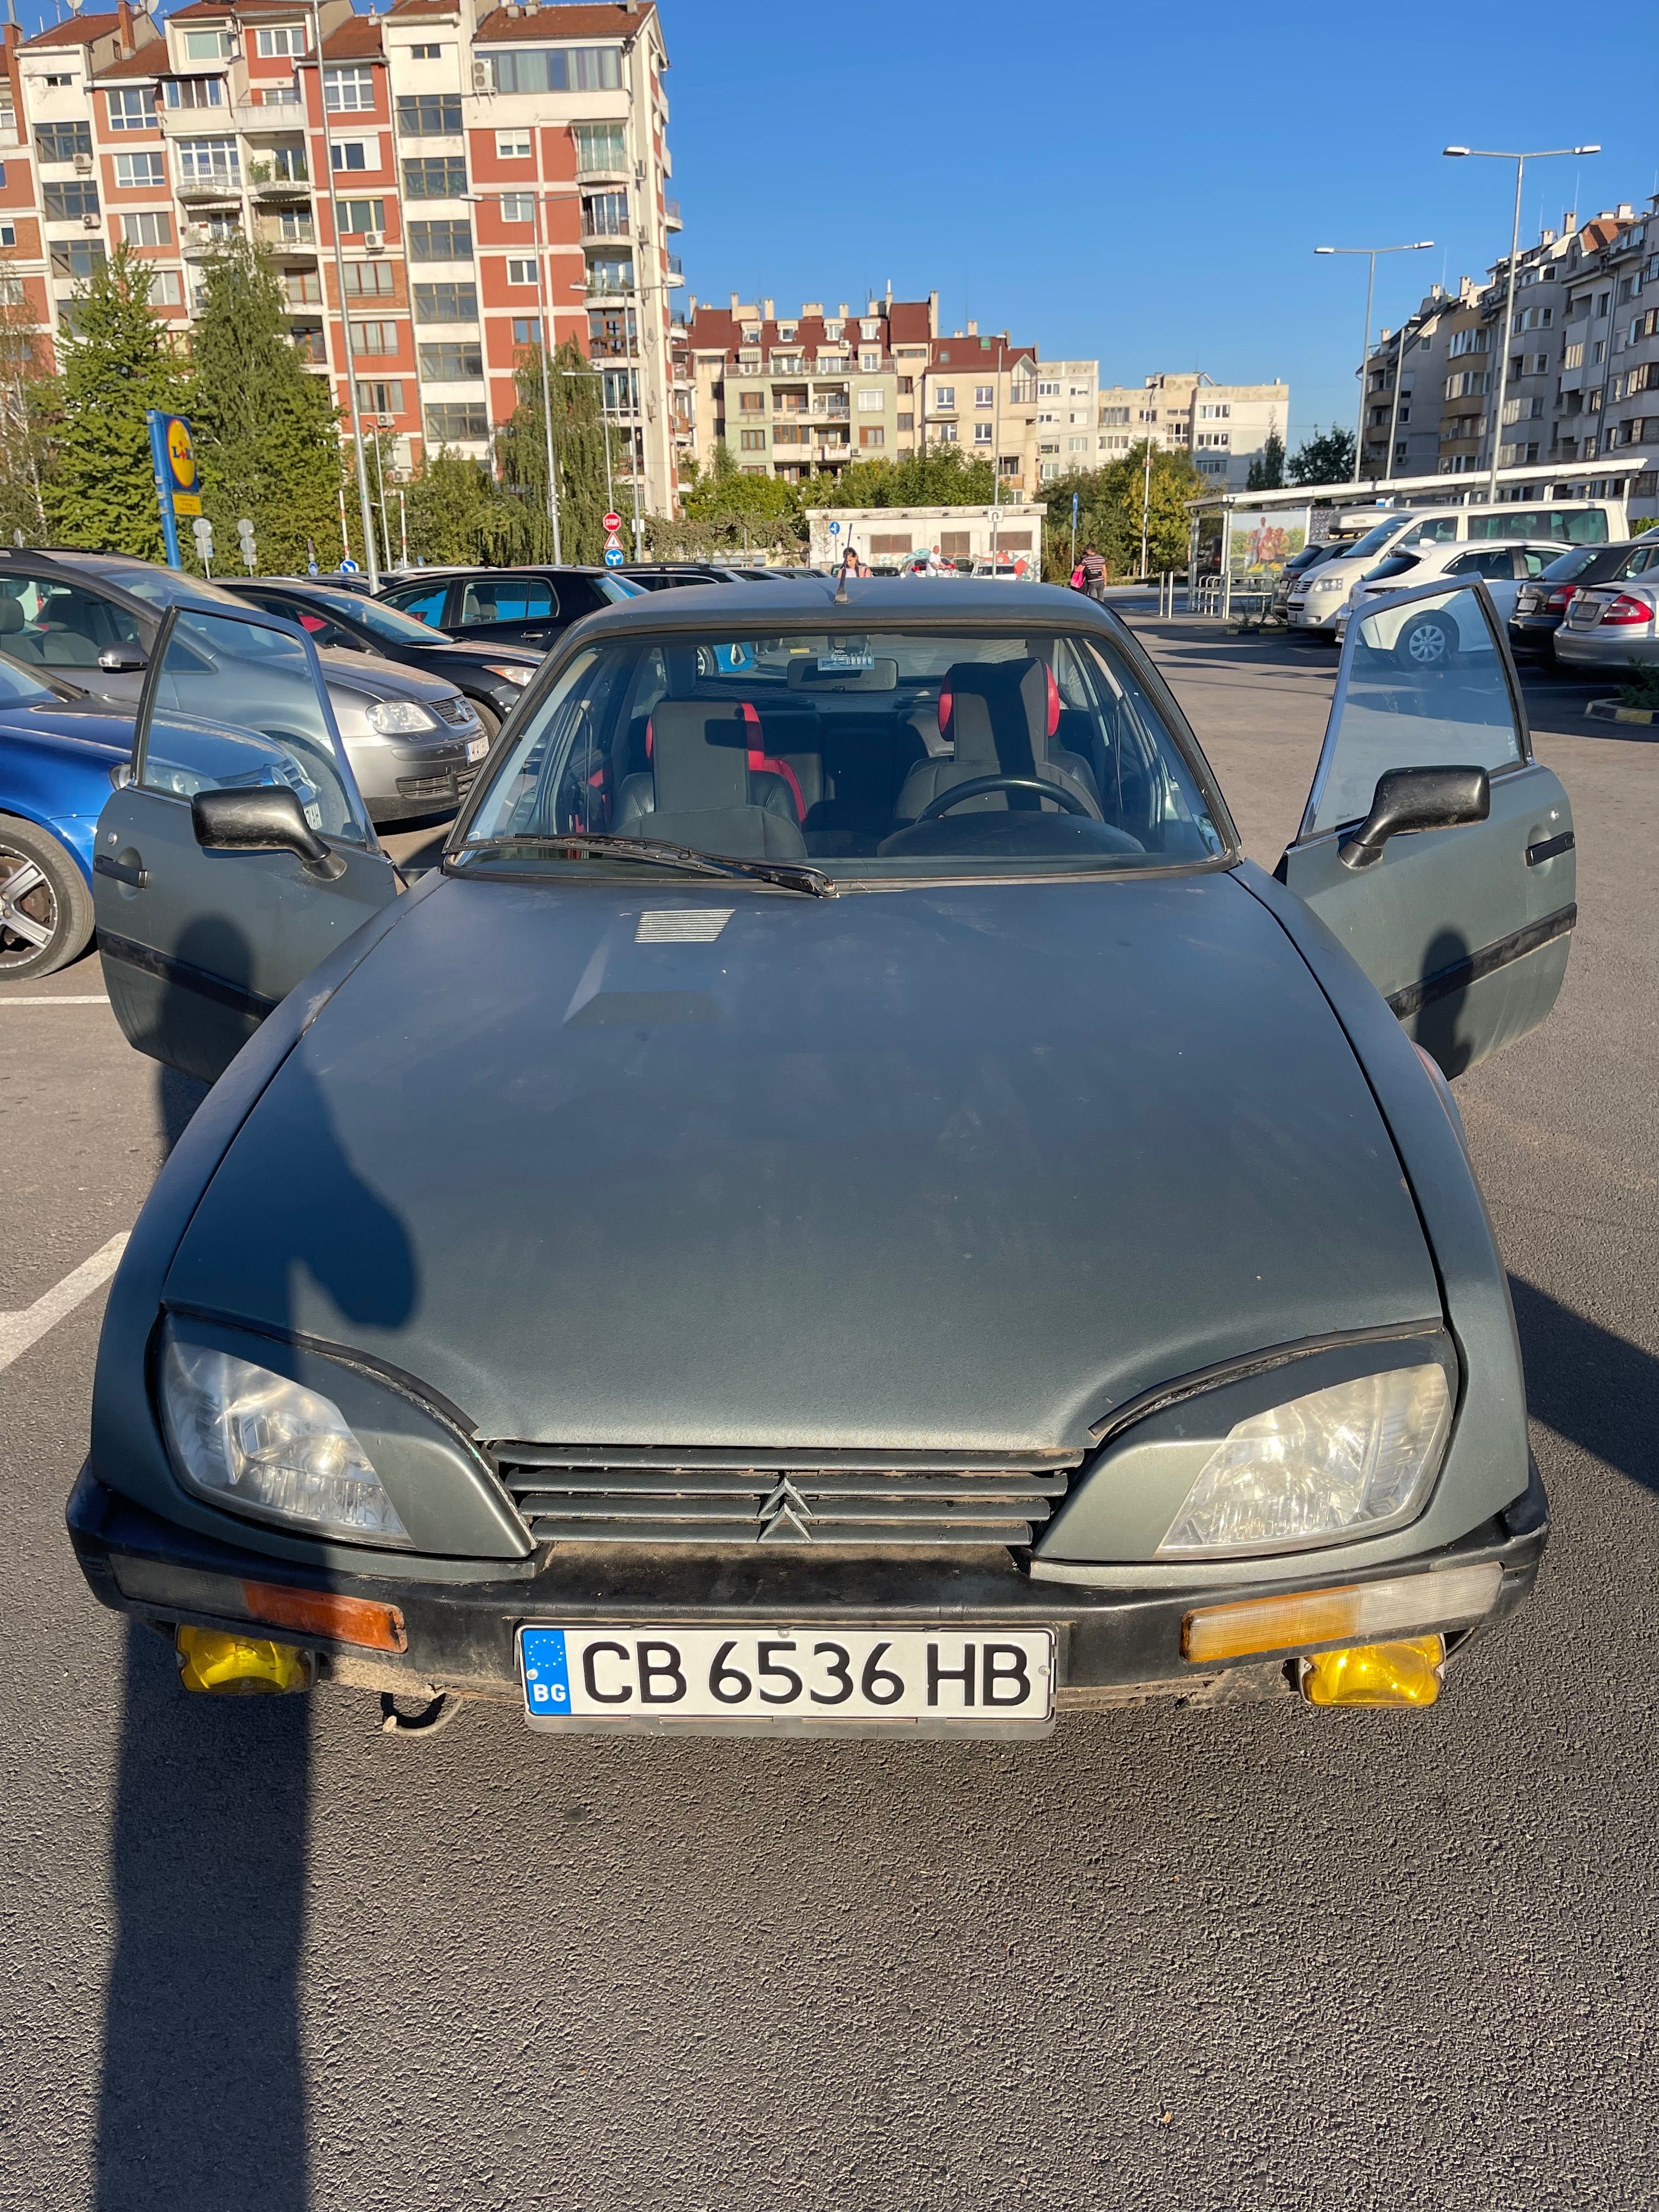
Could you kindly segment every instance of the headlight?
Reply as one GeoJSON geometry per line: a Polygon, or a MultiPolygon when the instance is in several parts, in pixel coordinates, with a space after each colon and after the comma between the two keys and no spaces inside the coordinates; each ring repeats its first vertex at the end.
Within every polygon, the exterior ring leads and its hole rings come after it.
{"type": "Polygon", "coordinates": [[[1208,1458],[1158,1549],[1158,1557],[1280,1550],[1361,1538],[1413,1517],[1438,1470],[1450,1424],[1451,1401],[1445,1373],[1438,1364],[1425,1364],[1345,1382],[1287,1401],[1238,1422],[1208,1458]]]}
{"type": "Polygon", "coordinates": [[[532,668],[516,664],[487,664],[491,672],[520,687],[527,686],[536,671],[532,668]]]}
{"type": "Polygon", "coordinates": [[[436,718],[422,707],[411,701],[401,700],[386,700],[375,702],[368,709],[367,719],[371,728],[382,734],[407,733],[433,730],[440,726],[436,718]]]}
{"type": "Polygon", "coordinates": [[[378,1474],[338,1409],[330,1400],[271,1371],[218,1349],[182,1343],[169,1335],[161,1366],[161,1393],[165,1428],[178,1469],[190,1486],[216,1504],[263,1520],[365,1542],[404,1542],[408,1533],[378,1474]]]}
{"type": "Polygon", "coordinates": [[[1348,586],[1345,580],[1336,577],[1315,578],[1308,587],[1314,592],[1326,593],[1338,590],[1346,590],[1348,586]]]}

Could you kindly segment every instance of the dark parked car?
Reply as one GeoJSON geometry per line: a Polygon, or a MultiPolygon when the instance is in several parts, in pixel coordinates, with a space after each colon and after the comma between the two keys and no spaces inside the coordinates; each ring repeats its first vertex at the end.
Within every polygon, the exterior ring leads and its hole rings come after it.
{"type": "Polygon", "coordinates": [[[574,621],[637,595],[639,586],[622,581],[605,569],[574,567],[430,571],[386,586],[379,599],[424,623],[471,641],[501,641],[545,650],[574,621]]]}
{"type": "Polygon", "coordinates": [[[607,573],[624,579],[649,592],[706,583],[744,582],[768,577],[772,572],[763,568],[741,568],[690,562],[653,563],[646,562],[625,564],[607,573]]]}
{"type": "Polygon", "coordinates": [[[407,665],[447,680],[471,702],[484,733],[493,738],[532,675],[542,656],[532,648],[454,641],[388,605],[319,584],[250,579],[228,583],[228,589],[301,624],[320,648],[362,653],[407,665]]]}
{"type": "Polygon", "coordinates": [[[1569,605],[1577,589],[1592,587],[1616,576],[1633,548],[1631,540],[1604,545],[1575,546],[1566,550],[1534,580],[1522,584],[1507,628],[1511,647],[1519,657],[1538,656],[1553,661],[1554,637],[1563,623],[1569,605]]]}
{"type": "Polygon", "coordinates": [[[1431,1704],[1467,1644],[1526,1595],[1547,1534],[1508,1288],[1445,1080],[1534,1028],[1556,998],[1575,917],[1572,819],[1559,781],[1533,757],[1503,635],[1479,581],[1416,594],[1456,626],[1461,650],[1431,669],[1403,663],[1356,620],[1305,816],[1274,877],[1245,860],[1215,780],[1164,680],[1115,617],[1068,591],[970,581],[760,584],[641,597],[580,624],[542,667],[431,871],[406,891],[368,834],[303,635],[259,613],[180,611],[158,652],[133,769],[100,822],[99,938],[114,1014],[141,1049],[218,1084],[170,1157],[128,1243],[102,1329],[88,1459],[68,1506],[73,1540],[96,1595],[173,1638],[187,1688],[355,1686],[511,1698],[534,1726],[691,1732],[1041,1735],[1060,1711],[1170,1697],[1301,1696],[1314,1705],[1431,1704]],[[189,718],[233,699],[253,742],[287,743],[313,792],[213,788],[222,742],[189,718]]]}

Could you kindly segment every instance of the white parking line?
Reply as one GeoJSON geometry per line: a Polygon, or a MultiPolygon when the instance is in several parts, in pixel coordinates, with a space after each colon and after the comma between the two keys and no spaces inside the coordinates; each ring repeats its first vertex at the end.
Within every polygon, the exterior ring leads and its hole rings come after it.
{"type": "Polygon", "coordinates": [[[26,1309],[0,1314],[0,1371],[3,1370],[113,1275],[128,1239],[128,1232],[121,1232],[26,1309]]]}
{"type": "Polygon", "coordinates": [[[106,1005],[110,1002],[106,994],[84,995],[40,995],[13,998],[0,994],[0,1011],[34,1006],[106,1005]]]}

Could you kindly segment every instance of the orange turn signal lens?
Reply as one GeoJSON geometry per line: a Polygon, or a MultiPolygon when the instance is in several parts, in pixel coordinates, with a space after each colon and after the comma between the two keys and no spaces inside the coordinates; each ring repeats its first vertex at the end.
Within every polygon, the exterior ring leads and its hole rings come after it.
{"type": "Polygon", "coordinates": [[[242,1608],[251,1619],[305,1636],[319,1637],[380,1651],[401,1653],[407,1650],[407,1635],[402,1610],[390,1604],[290,1586],[244,1581],[241,1586],[242,1608]]]}
{"type": "Polygon", "coordinates": [[[1181,1644],[1185,1660],[1194,1664],[1340,1644],[1374,1644],[1409,1632],[1472,1625],[1492,1609],[1502,1586],[1503,1567],[1494,1561],[1376,1582],[1278,1595],[1195,1609],[1185,1617],[1181,1644]]]}

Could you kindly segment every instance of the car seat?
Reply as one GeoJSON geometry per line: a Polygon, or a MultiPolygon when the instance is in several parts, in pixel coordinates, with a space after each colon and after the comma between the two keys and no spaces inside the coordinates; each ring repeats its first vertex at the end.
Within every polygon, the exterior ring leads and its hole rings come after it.
{"type": "Polygon", "coordinates": [[[806,848],[797,821],[795,796],[782,776],[750,769],[757,733],[752,709],[744,704],[663,698],[653,710],[648,734],[650,771],[629,775],[621,785],[612,827],[617,834],[647,836],[740,858],[804,858],[806,848]]]}
{"type": "MultiPolygon", "coordinates": [[[[953,747],[950,757],[933,757],[915,764],[907,775],[893,812],[896,822],[913,822],[934,799],[968,782],[998,775],[1035,777],[1063,787],[1083,799],[1094,819],[1103,816],[1092,769],[1081,756],[1054,746],[1060,702],[1052,672],[1046,663],[1031,657],[1001,662],[974,661],[952,664],[942,682],[939,704],[939,726],[953,747]]],[[[983,793],[963,803],[962,811],[1037,810],[1044,803],[1039,793],[1017,790],[983,793]]]]}

